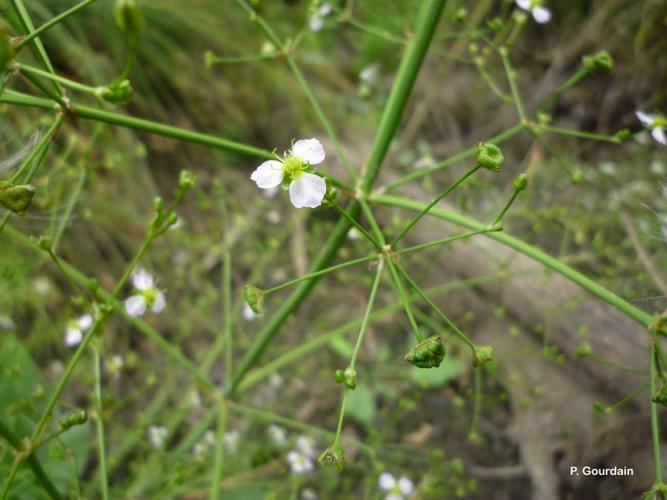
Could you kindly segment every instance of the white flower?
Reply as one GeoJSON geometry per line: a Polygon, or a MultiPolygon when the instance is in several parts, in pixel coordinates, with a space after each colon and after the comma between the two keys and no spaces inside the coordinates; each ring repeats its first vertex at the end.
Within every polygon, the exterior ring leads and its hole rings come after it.
{"type": "Polygon", "coordinates": [[[360,71],[359,75],[359,79],[363,82],[369,84],[373,83],[377,79],[379,72],[380,67],[378,62],[373,64],[365,67],[360,71]]]}
{"type": "Polygon", "coordinates": [[[202,400],[198,390],[197,389],[193,389],[190,393],[189,397],[189,401],[190,405],[194,408],[200,407],[202,403],[202,400]]]}
{"type": "Polygon", "coordinates": [[[542,5],[542,0],[516,0],[516,4],[522,9],[530,12],[536,22],[541,24],[548,23],[551,19],[551,11],[547,8],[542,5]]]}
{"type": "Polygon", "coordinates": [[[318,498],[316,494],[313,490],[309,488],[304,488],[301,492],[300,496],[301,500],[317,500],[318,498]]]}
{"type": "Polygon", "coordinates": [[[667,127],[667,118],[661,114],[649,114],[642,111],[636,111],[636,116],[648,130],[650,130],[652,137],[658,142],[664,145],[667,145],[667,136],[665,130],[667,127]]]}
{"type": "Polygon", "coordinates": [[[255,313],[247,302],[244,302],[243,308],[241,314],[243,319],[248,322],[253,321],[257,316],[257,314],[255,313]]]}
{"type": "Polygon", "coordinates": [[[107,364],[109,371],[112,373],[118,374],[124,365],[124,361],[121,355],[116,354],[111,357],[107,364]]]}
{"type": "Polygon", "coordinates": [[[313,470],[314,466],[312,460],[306,455],[295,450],[291,450],[291,451],[287,453],[287,457],[286,457],[292,473],[298,475],[304,474],[313,470]]]}
{"type": "Polygon", "coordinates": [[[332,12],[332,8],[330,4],[325,2],[317,8],[315,10],[311,15],[309,21],[309,27],[311,31],[317,32],[321,30],[323,26],[324,22],[324,17],[328,16],[332,12]]]}
{"type": "Polygon", "coordinates": [[[232,430],[234,431],[225,432],[223,436],[224,446],[228,453],[232,454],[237,452],[240,439],[240,432],[237,430],[232,430]]]}
{"type": "Polygon", "coordinates": [[[392,474],[385,472],[380,475],[378,483],[380,489],[387,493],[386,500],[405,500],[414,491],[414,486],[411,480],[404,476],[397,480],[392,474]]]}
{"type": "Polygon", "coordinates": [[[307,436],[298,436],[296,439],[296,447],[299,452],[306,456],[311,457],[313,456],[315,451],[314,448],[314,443],[313,439],[307,436]]]}
{"type": "Polygon", "coordinates": [[[261,164],[252,174],[250,178],[262,189],[272,189],[284,183],[289,185],[289,194],[292,204],[298,208],[314,208],[320,205],[326,193],[326,183],[323,178],[313,173],[308,172],[309,168],[322,162],[326,156],[322,145],[316,138],[296,141],[293,145],[291,151],[286,154],[282,160],[268,160],[261,164]]]}
{"type": "Polygon", "coordinates": [[[275,445],[282,446],[287,442],[287,435],[285,429],[281,427],[274,424],[272,424],[267,428],[267,432],[271,440],[275,445]]]}
{"type": "Polygon", "coordinates": [[[164,310],[166,304],[166,300],[164,292],[156,288],[154,279],[148,272],[143,269],[139,268],[132,274],[131,278],[134,288],[135,293],[125,300],[125,308],[128,315],[135,317],[139,317],[144,315],[148,309],[157,314],[164,310]]]}
{"type": "Polygon", "coordinates": [[[89,314],[84,314],[77,319],[69,323],[66,329],[64,342],[67,347],[73,347],[78,345],[82,341],[84,333],[89,330],[93,323],[93,317],[89,314]]]}
{"type": "Polygon", "coordinates": [[[168,432],[166,428],[162,426],[150,426],[147,432],[150,444],[153,448],[157,449],[162,448],[164,442],[167,437],[168,432]]]}

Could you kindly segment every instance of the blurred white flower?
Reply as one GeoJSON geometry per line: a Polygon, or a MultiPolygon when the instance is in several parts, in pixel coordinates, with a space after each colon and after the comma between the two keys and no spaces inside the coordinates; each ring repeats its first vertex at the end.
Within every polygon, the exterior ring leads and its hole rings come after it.
{"type": "Polygon", "coordinates": [[[150,426],[147,431],[150,444],[153,448],[158,449],[162,448],[167,437],[168,432],[166,428],[162,426],[150,426]]]}
{"type": "Polygon", "coordinates": [[[348,231],[347,236],[347,238],[351,241],[356,241],[360,239],[362,235],[360,231],[357,228],[353,227],[348,231]]]}
{"type": "Polygon", "coordinates": [[[276,185],[276,187],[265,189],[262,192],[265,198],[269,199],[273,199],[275,197],[279,190],[279,189],[276,185]]]}
{"type": "Polygon", "coordinates": [[[662,176],[667,174],[667,164],[661,160],[655,159],[650,163],[649,168],[650,172],[656,175],[662,176]]]}
{"type": "Polygon", "coordinates": [[[124,365],[124,361],[121,355],[116,354],[111,357],[107,363],[108,370],[112,373],[117,374],[122,369],[124,365]]]}
{"type": "Polygon", "coordinates": [[[273,189],[284,183],[289,184],[289,194],[292,204],[297,208],[314,208],[320,205],[326,193],[326,181],[318,175],[307,171],[311,166],[321,163],[325,158],[325,154],[322,144],[315,138],[299,140],[294,143],[290,152],[286,153],[281,160],[269,160],[264,162],[252,173],[250,178],[262,189],[273,189]]]}
{"type": "Polygon", "coordinates": [[[314,440],[307,436],[298,436],[296,439],[295,445],[298,451],[303,454],[307,456],[311,457],[315,454],[314,444],[314,440]]]}
{"type": "Polygon", "coordinates": [[[313,490],[309,488],[304,488],[301,492],[300,496],[301,500],[317,500],[317,497],[318,498],[316,494],[313,490]]]}
{"type": "Polygon", "coordinates": [[[267,219],[269,223],[273,224],[277,224],[281,221],[281,217],[279,212],[275,210],[272,210],[267,213],[267,219]]]}
{"type": "Polygon", "coordinates": [[[269,378],[269,384],[272,388],[276,389],[282,387],[282,386],[284,382],[282,376],[277,373],[272,373],[269,378]]]}
{"type": "Polygon", "coordinates": [[[281,427],[274,424],[270,424],[267,429],[267,432],[271,440],[274,444],[278,446],[282,446],[286,444],[287,440],[287,434],[285,429],[281,427]]]}
{"type": "Polygon", "coordinates": [[[616,176],[618,173],[618,169],[616,163],[612,161],[605,161],[600,164],[600,169],[603,174],[610,176],[616,176]]]}
{"type": "Polygon", "coordinates": [[[312,461],[309,456],[306,455],[295,450],[292,450],[288,452],[286,457],[292,473],[296,475],[304,474],[313,470],[314,466],[312,461]]]}
{"type": "Polygon", "coordinates": [[[82,341],[84,333],[89,330],[93,323],[93,317],[89,314],[84,314],[77,319],[70,322],[67,327],[65,333],[65,338],[64,342],[67,347],[73,347],[78,345],[82,341]]]}
{"type": "Polygon", "coordinates": [[[414,491],[414,486],[411,480],[404,476],[397,480],[393,475],[387,472],[385,472],[380,475],[378,483],[380,489],[387,493],[385,500],[405,500],[414,491]]]}
{"type": "Polygon", "coordinates": [[[223,433],[223,440],[225,449],[228,453],[233,454],[238,451],[238,447],[240,440],[240,433],[237,429],[223,433]]]}
{"type": "Polygon", "coordinates": [[[436,162],[432,155],[428,153],[422,156],[414,163],[413,167],[416,169],[420,169],[425,168],[432,167],[436,162]]]}
{"type": "Polygon", "coordinates": [[[551,11],[547,8],[542,5],[542,0],[516,0],[516,4],[522,9],[530,12],[532,16],[536,22],[541,24],[548,23],[551,19],[551,11]]]}
{"type": "Polygon", "coordinates": [[[47,277],[41,276],[33,279],[33,286],[37,294],[44,296],[48,295],[52,288],[50,280],[47,277]]]}
{"type": "Polygon", "coordinates": [[[128,315],[135,317],[139,317],[144,315],[148,309],[157,314],[164,310],[166,304],[166,300],[164,292],[156,288],[154,278],[144,269],[139,268],[133,272],[131,278],[135,293],[125,300],[125,308],[128,315]]]}
{"type": "Polygon", "coordinates": [[[252,321],[257,318],[257,314],[255,313],[247,302],[244,302],[243,308],[241,314],[243,319],[248,322],[252,321]]]}
{"type": "Polygon", "coordinates": [[[202,403],[201,397],[198,390],[197,389],[193,389],[190,393],[189,398],[190,405],[195,408],[200,407],[202,403]]]}
{"type": "Polygon", "coordinates": [[[360,71],[359,75],[359,79],[363,82],[367,84],[371,84],[375,82],[379,74],[380,67],[378,62],[373,64],[365,67],[360,71]]]}
{"type": "Polygon", "coordinates": [[[639,110],[636,112],[636,116],[651,133],[652,137],[658,142],[664,145],[667,145],[667,135],[665,131],[667,128],[667,118],[663,115],[659,113],[653,114],[649,114],[639,110]]]}
{"type": "Polygon", "coordinates": [[[316,32],[321,30],[324,24],[324,18],[332,12],[332,8],[330,4],[324,1],[320,6],[315,8],[310,17],[309,22],[309,26],[310,30],[316,32]]]}

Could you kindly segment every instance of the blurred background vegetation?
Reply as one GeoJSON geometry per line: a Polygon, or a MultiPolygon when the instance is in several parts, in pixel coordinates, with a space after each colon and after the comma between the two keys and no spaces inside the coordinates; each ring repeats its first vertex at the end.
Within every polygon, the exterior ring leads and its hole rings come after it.
{"type": "MultiPolygon", "coordinates": [[[[36,182],[39,192],[28,216],[11,222],[30,235],[59,234],[58,254],[111,288],[144,235],[156,194],[169,198],[183,167],[198,174],[198,186],[178,209],[181,224],[157,242],[144,264],[167,292],[168,309],[148,321],[199,365],[222,333],[221,261],[223,237],[232,240],[236,351],[240,360],[264,319],[241,320],[243,283],[270,286],[302,274],[337,220],[333,211],[319,210],[310,215],[291,208],[283,195],[265,199],[248,177],[258,162],[244,157],[80,119],[63,129],[36,182]],[[228,227],[221,226],[223,205],[231,216],[228,227]]],[[[229,425],[242,435],[237,451],[230,454],[223,487],[230,498],[284,498],[307,487],[323,498],[377,498],[377,475],[384,471],[413,478],[420,498],[531,498],[530,475],[508,430],[515,422],[516,407],[508,401],[508,379],[494,367],[488,370],[478,434],[470,440],[470,420],[475,402],[473,378],[462,351],[454,345],[443,368],[424,374],[401,363],[411,333],[400,312],[383,316],[372,325],[346,434],[378,449],[371,455],[350,450],[344,474],[323,468],[288,482],[283,448],[266,438],[267,418],[235,416],[229,425]]],[[[512,177],[523,170],[531,174],[531,185],[507,217],[506,230],[562,259],[651,314],[667,308],[667,148],[657,146],[644,131],[622,146],[547,135],[537,141],[523,133],[502,146],[507,160],[504,172],[467,183],[449,202],[479,220],[489,219],[508,196],[512,177]],[[644,251],[653,267],[637,256],[644,251]]],[[[281,56],[247,63],[206,65],[205,52],[228,57],[262,54],[264,40],[245,14],[227,1],[141,0],[146,22],[131,79],[135,92],[124,112],[281,151],[294,139],[325,134],[281,56]]],[[[604,49],[614,57],[613,72],[592,75],[562,97],[550,111],[554,124],[603,134],[642,129],[633,112],[667,109],[667,4],[659,0],[567,0],[552,2],[553,20],[546,26],[528,22],[511,54],[528,109],[532,111],[579,67],[581,56],[604,49]]],[[[104,401],[113,498],[199,498],[207,492],[210,461],[192,459],[192,444],[182,440],[195,428],[203,436],[210,407],[187,405],[193,382],[121,317],[109,323],[101,339],[107,373],[104,401]],[[147,426],[172,425],[168,446],[153,451],[146,436],[147,426]],[[121,354],[124,366],[112,373],[110,359],[121,354]]],[[[259,1],[260,12],[284,38],[303,36],[295,55],[356,166],[363,165],[419,2],[356,1],[353,20],[308,31],[308,1],[259,1]],[[377,67],[377,78],[363,83],[359,72],[368,67],[377,67]]],[[[454,20],[456,11],[466,6],[470,22],[487,31],[493,18],[506,19],[515,7],[512,1],[459,1],[450,1],[379,184],[414,170],[419,162],[446,158],[517,123],[513,107],[495,96],[470,60],[470,33],[454,20]]],[[[39,399],[58,378],[72,350],[62,343],[67,322],[84,312],[71,288],[50,260],[1,235],[0,327],[3,331],[3,370],[20,363],[26,387],[8,400],[8,408],[30,420],[39,399]]],[[[349,356],[351,336],[337,336],[322,348],[244,394],[242,401],[333,430],[340,397],[331,375],[349,356]]],[[[42,37],[59,75],[98,86],[114,80],[124,64],[125,42],[114,22],[112,1],[100,0],[42,37]]],[[[362,314],[372,275],[356,269],[327,277],[284,328],[261,360],[261,365],[309,339],[330,331],[362,314]]],[[[2,157],[11,154],[47,125],[43,112],[3,105],[0,121],[2,157]]],[[[645,482],[574,482],[562,477],[561,498],[629,498],[650,485],[645,482]]],[[[80,430],[74,440],[85,498],[96,498],[96,460],[92,435],[80,430]]],[[[66,406],[89,408],[93,382],[90,358],[84,360],[66,393],[66,406]]],[[[406,187],[406,195],[437,193],[466,167],[458,164],[406,187]]],[[[409,260],[412,268],[442,285],[457,273],[432,266],[446,250],[409,260]]],[[[474,333],[476,314],[504,316],[503,306],[487,296],[483,308],[455,310],[454,319],[474,333]]],[[[72,5],[71,1],[45,0],[27,5],[37,25],[72,5]]],[[[543,326],[528,333],[540,337],[549,363],[557,364],[560,350],[550,348],[543,326]]],[[[30,471],[24,469],[16,498],[33,498],[30,471]]],[[[364,242],[350,239],[340,258],[364,255],[364,242]]],[[[486,69],[505,88],[502,65],[493,60],[486,69]]],[[[325,143],[329,156],[325,170],[342,173],[331,146],[325,143]]],[[[404,214],[386,209],[383,222],[398,225],[404,214]]],[[[213,363],[211,379],[223,385],[222,363],[213,363]]],[[[3,4],[1,12],[20,33],[12,8],[3,4]]],[[[388,286],[379,299],[381,307],[396,302],[388,286]]],[[[34,89],[17,78],[12,87],[34,93],[34,89]]],[[[278,294],[268,299],[268,314],[280,301],[278,294]]],[[[49,461],[71,463],[54,450],[49,461]]],[[[68,482],[71,465],[58,473],[68,482]]],[[[424,310],[423,325],[435,327],[424,310]]],[[[309,432],[290,431],[289,439],[309,432]]]]}

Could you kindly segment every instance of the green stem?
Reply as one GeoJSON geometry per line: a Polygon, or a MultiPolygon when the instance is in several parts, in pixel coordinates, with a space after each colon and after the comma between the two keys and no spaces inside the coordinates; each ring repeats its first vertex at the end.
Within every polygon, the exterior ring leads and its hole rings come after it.
{"type": "Polygon", "coordinates": [[[623,142],[613,136],[609,136],[583,131],[572,129],[567,129],[549,125],[542,127],[545,131],[560,135],[570,136],[580,138],[617,144],[623,142]]]}
{"type": "Polygon", "coordinates": [[[415,226],[420,219],[424,216],[439,202],[448,194],[460,185],[482,167],[477,165],[471,169],[449,186],[437,196],[412,219],[391,242],[391,247],[395,247],[398,242],[415,226]]]}
{"type": "Polygon", "coordinates": [[[392,278],[394,282],[396,290],[412,329],[418,341],[422,341],[423,337],[416,322],[400,278],[395,268],[399,265],[391,261],[391,257],[387,257],[387,263],[391,273],[392,278]]]}
{"type": "Polygon", "coordinates": [[[209,500],[217,500],[220,495],[220,488],[222,477],[224,453],[224,435],[227,423],[227,412],[226,405],[224,402],[219,405],[218,426],[216,444],[213,468],[213,472],[209,492],[209,500]]]}
{"type": "Polygon", "coordinates": [[[502,226],[490,226],[485,228],[465,233],[442,239],[432,241],[395,251],[396,254],[403,254],[438,246],[469,238],[477,235],[491,232],[502,231],[502,226]]]}
{"type": "Polygon", "coordinates": [[[340,442],[340,437],[341,437],[344,418],[348,396],[349,389],[346,386],[344,389],[337,425],[333,446],[339,446],[340,442]]]}
{"type": "Polygon", "coordinates": [[[590,71],[583,65],[579,70],[564,83],[547,99],[539,106],[539,111],[542,111],[553,104],[562,94],[571,88],[589,75],[590,75],[590,71]]]}
{"type": "Polygon", "coordinates": [[[101,386],[102,381],[101,368],[101,362],[98,349],[93,347],[94,361],[95,387],[95,396],[94,400],[95,404],[96,424],[98,444],[97,449],[99,462],[98,466],[100,473],[99,479],[102,493],[102,498],[105,500],[109,499],[108,484],[108,476],[106,456],[105,434],[104,430],[102,397],[101,386]]]}
{"type": "MultiPolygon", "coordinates": [[[[81,105],[72,105],[71,109],[78,118],[94,120],[180,140],[262,159],[275,159],[273,153],[252,146],[215,136],[168,125],[153,121],[133,117],[81,105]]],[[[38,107],[45,109],[52,109],[54,105],[51,101],[12,91],[6,91],[0,98],[0,102],[22,106],[38,107]]]]}
{"type": "Polygon", "coordinates": [[[512,195],[506,204],[501,211],[495,218],[491,224],[491,226],[495,226],[500,223],[514,202],[521,191],[515,189],[512,195]]]}
{"type": "MultiPolygon", "coordinates": [[[[42,466],[38,458],[35,454],[30,453],[26,459],[30,467],[38,480],[51,498],[58,499],[62,499],[62,496],[42,466]]],[[[17,454],[21,451],[22,447],[19,439],[15,437],[11,430],[0,419],[0,436],[7,441],[17,454]]],[[[0,499],[4,500],[7,496],[15,475],[22,460],[18,460],[18,455],[5,481],[4,485],[0,494],[0,499]]]]}
{"type": "Polygon", "coordinates": [[[314,278],[363,263],[370,262],[378,259],[378,254],[373,254],[368,256],[348,261],[317,271],[308,274],[298,278],[288,281],[265,290],[266,295],[299,283],[301,282],[310,280],[314,278]]]}
{"type": "MultiPolygon", "coordinates": [[[[23,27],[29,36],[36,30],[22,0],[10,0],[14,9],[17,13],[23,27]]],[[[52,64],[39,36],[37,36],[32,38],[31,42],[43,64],[51,73],[56,74],[52,64]]],[[[60,97],[63,92],[57,82],[53,82],[55,90],[60,97]]]]}
{"type": "Polygon", "coordinates": [[[75,13],[96,1],[97,0],[83,0],[83,1],[58,15],[49,20],[20,41],[16,46],[16,50],[17,52],[26,45],[31,42],[37,37],[52,27],[60,23],[75,13]]]}
{"type": "MultiPolygon", "coordinates": [[[[35,77],[42,77],[59,83],[64,86],[83,93],[94,95],[95,91],[95,88],[60,76],[22,63],[16,63],[15,66],[17,70],[34,82],[32,78],[35,77]]],[[[66,106],[58,96],[53,96],[52,94],[48,94],[53,100],[57,100],[61,106],[66,106]]]]}
{"type": "Polygon", "coordinates": [[[524,109],[522,100],[520,96],[516,80],[516,73],[511,64],[509,57],[508,51],[506,47],[501,47],[499,50],[508,81],[511,89],[512,97],[520,119],[522,123],[526,121],[526,115],[524,109]]]}
{"type": "Polygon", "coordinates": [[[465,343],[474,351],[474,344],[465,333],[462,332],[458,327],[432,300],[411,278],[406,271],[399,267],[398,268],[399,272],[403,275],[404,278],[421,298],[425,302],[430,306],[433,310],[448,326],[452,331],[458,335],[461,340],[465,343]]]}
{"type": "Polygon", "coordinates": [[[382,272],[384,265],[384,260],[380,260],[378,263],[377,271],[372,285],[365,313],[364,313],[357,338],[351,358],[349,366],[354,369],[357,357],[360,350],[371,313],[377,292],[379,285],[382,272]]]}
{"type": "MultiPolygon", "coordinates": [[[[379,190],[383,192],[389,191],[401,185],[443,169],[449,167],[458,163],[474,157],[477,151],[477,144],[430,167],[419,169],[407,175],[389,183],[379,190]]],[[[526,128],[524,124],[518,124],[483,142],[498,145],[516,135],[526,128]]]]}
{"type": "MultiPolygon", "coordinates": [[[[654,318],[631,304],[614,293],[570,267],[531,245],[505,233],[488,233],[487,236],[525,255],[562,275],[566,278],[613,306],[626,315],[645,327],[649,327],[654,322],[654,318]]],[[[484,229],[486,225],[462,215],[442,209],[434,208],[429,212],[432,216],[472,230],[484,229]]],[[[378,196],[372,201],[385,205],[398,207],[416,211],[423,211],[424,203],[392,196],[378,196]]]]}
{"type": "Polygon", "coordinates": [[[20,73],[47,97],[52,101],[54,101],[63,109],[67,109],[67,105],[61,96],[60,96],[54,91],[46,86],[33,72],[28,72],[24,71],[20,73]]]}
{"type": "MultiPolygon", "coordinates": [[[[658,404],[651,400],[650,404],[651,426],[652,440],[655,471],[655,483],[662,484],[662,471],[661,450],[658,409],[658,404]]],[[[650,358],[650,362],[649,366],[650,374],[650,397],[652,398],[657,390],[656,382],[657,366],[656,352],[654,346],[649,350],[650,358]]]]}
{"type": "Polygon", "coordinates": [[[378,250],[381,250],[381,246],[361,225],[357,220],[353,218],[336,203],[334,202],[333,206],[339,213],[342,216],[350,222],[356,229],[360,231],[365,238],[378,250]]]}

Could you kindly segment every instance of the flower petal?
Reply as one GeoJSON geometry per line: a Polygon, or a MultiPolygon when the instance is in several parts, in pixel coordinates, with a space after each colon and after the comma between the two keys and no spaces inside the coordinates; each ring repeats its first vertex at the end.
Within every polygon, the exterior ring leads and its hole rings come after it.
{"type": "Polygon", "coordinates": [[[151,308],[153,312],[157,314],[161,312],[165,308],[166,304],[165,294],[161,291],[158,291],[153,302],[152,308],[151,308]]]}
{"type": "Polygon", "coordinates": [[[651,133],[654,139],[658,142],[664,145],[667,145],[667,137],[665,133],[665,130],[659,127],[654,127],[651,133]]]}
{"type": "Polygon", "coordinates": [[[92,325],[93,323],[93,319],[92,315],[88,314],[83,314],[78,320],[78,326],[80,330],[85,331],[89,329],[92,325]]]}
{"type": "Polygon", "coordinates": [[[81,341],[83,336],[82,331],[78,328],[72,327],[68,327],[66,330],[65,340],[64,342],[66,346],[71,347],[78,345],[81,341]]]}
{"type": "Polygon", "coordinates": [[[309,22],[309,29],[314,32],[317,32],[321,30],[323,26],[323,21],[322,17],[318,14],[315,14],[310,17],[309,22]]]}
{"type": "Polygon", "coordinates": [[[293,205],[297,208],[313,208],[317,207],[321,204],[326,192],[326,182],[320,177],[314,174],[308,173],[303,173],[290,184],[289,191],[290,199],[293,205]]]}
{"type": "Polygon", "coordinates": [[[525,10],[530,10],[532,2],[532,0],[516,0],[516,4],[521,8],[525,10]]]}
{"type": "Polygon", "coordinates": [[[548,23],[551,19],[551,11],[543,6],[535,6],[532,11],[532,15],[536,22],[541,24],[548,23]]]}
{"type": "Polygon", "coordinates": [[[279,186],[283,179],[283,175],[282,162],[275,160],[269,160],[264,162],[252,173],[250,177],[257,185],[259,187],[263,189],[270,189],[279,186]]]}
{"type": "Polygon", "coordinates": [[[127,314],[133,317],[139,317],[144,315],[146,311],[146,303],[145,298],[141,295],[134,295],[125,300],[125,307],[127,314]]]}
{"type": "Polygon", "coordinates": [[[380,475],[378,482],[379,487],[384,491],[388,491],[395,487],[397,483],[396,480],[392,474],[385,472],[380,475]]]}
{"type": "Polygon", "coordinates": [[[310,165],[316,165],[322,162],[326,156],[322,144],[315,137],[310,139],[299,140],[294,143],[292,150],[292,154],[310,165]]]}
{"type": "Polygon", "coordinates": [[[656,115],[652,114],[649,114],[639,110],[635,113],[637,117],[640,120],[644,126],[651,126],[655,120],[656,115]]]}
{"type": "Polygon", "coordinates": [[[154,286],[154,280],[152,276],[148,272],[141,268],[138,268],[132,275],[132,282],[135,288],[141,291],[144,291],[154,286]]]}
{"type": "Polygon", "coordinates": [[[414,488],[413,482],[408,478],[404,476],[399,479],[398,484],[399,487],[402,494],[406,496],[409,496],[412,492],[414,488]]]}

